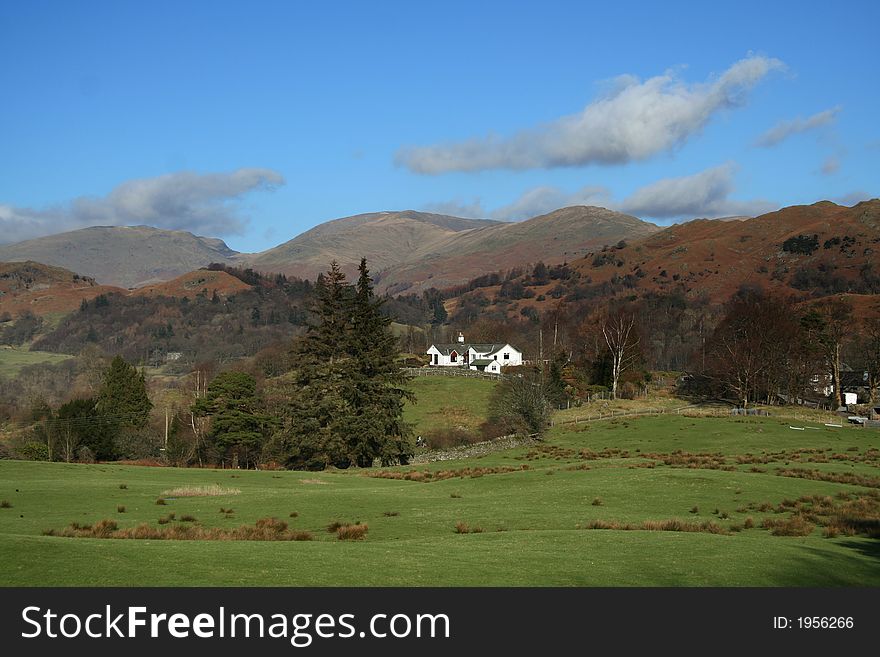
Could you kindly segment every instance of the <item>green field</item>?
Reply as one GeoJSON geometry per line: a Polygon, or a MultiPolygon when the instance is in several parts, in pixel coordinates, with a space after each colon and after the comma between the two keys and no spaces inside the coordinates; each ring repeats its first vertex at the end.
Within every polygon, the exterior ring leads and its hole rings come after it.
{"type": "Polygon", "coordinates": [[[17,375],[23,367],[30,365],[41,364],[55,364],[71,358],[70,355],[39,351],[31,351],[7,347],[0,347],[0,376],[12,378],[17,375]]]}
{"type": "Polygon", "coordinates": [[[468,431],[475,431],[486,418],[489,397],[497,382],[489,379],[440,376],[413,377],[409,385],[416,397],[416,403],[407,403],[404,412],[404,420],[414,425],[414,430],[417,435],[426,434],[431,431],[443,429],[461,428],[468,431]]]}
{"type": "Polygon", "coordinates": [[[789,518],[769,508],[803,496],[848,494],[876,501],[880,432],[853,428],[794,431],[785,419],[660,417],[602,422],[554,429],[544,443],[469,460],[386,470],[392,473],[449,471],[466,467],[486,469],[481,476],[458,476],[430,482],[369,477],[364,470],[315,473],[231,471],[0,461],[0,498],[12,506],[0,509],[0,583],[7,585],[441,585],[678,586],[880,586],[880,542],[856,535],[824,538],[818,525],[808,536],[775,536],[760,526],[763,518],[789,518]],[[201,526],[231,528],[273,515],[315,535],[311,542],[195,541],[71,538],[44,536],[42,530],[112,518],[122,527],[155,522],[169,512],[194,515],[201,526]],[[592,519],[635,524],[653,520],[712,521],[724,530],[741,527],[747,516],[754,518],[755,528],[722,534],[663,531],[584,529],[592,519]],[[164,507],[154,503],[163,491],[177,486],[209,484],[239,488],[237,495],[169,499],[164,507]],[[366,540],[346,543],[324,529],[334,520],[369,524],[366,540]],[[797,467],[829,475],[862,477],[861,485],[779,476],[776,469],[797,467]],[[696,452],[716,454],[693,468],[684,463],[696,452]],[[484,530],[480,533],[455,534],[458,521],[484,530]],[[220,507],[235,510],[228,518],[220,507]],[[515,471],[490,473],[489,468],[515,471]]]}

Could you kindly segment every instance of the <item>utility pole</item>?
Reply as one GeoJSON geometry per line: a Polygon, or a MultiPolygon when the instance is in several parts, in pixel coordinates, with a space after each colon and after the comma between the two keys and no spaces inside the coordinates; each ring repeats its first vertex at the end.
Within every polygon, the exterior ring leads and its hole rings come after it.
{"type": "Polygon", "coordinates": [[[169,412],[166,406],[165,413],[165,426],[164,443],[164,447],[167,453],[168,438],[169,430],[169,412]]]}

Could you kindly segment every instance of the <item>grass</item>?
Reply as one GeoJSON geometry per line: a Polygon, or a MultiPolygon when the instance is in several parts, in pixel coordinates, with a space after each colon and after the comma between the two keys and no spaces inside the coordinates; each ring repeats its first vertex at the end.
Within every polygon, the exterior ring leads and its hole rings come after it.
{"type": "Polygon", "coordinates": [[[216,484],[205,486],[179,486],[162,492],[162,498],[197,497],[210,496],[227,496],[240,494],[240,489],[224,487],[216,484]]]}
{"type": "Polygon", "coordinates": [[[57,364],[73,357],[69,355],[40,351],[32,351],[6,346],[0,346],[0,377],[14,378],[20,372],[22,368],[30,365],[41,364],[57,364]]]}
{"type": "Polygon", "coordinates": [[[413,424],[415,435],[424,435],[436,431],[455,429],[476,433],[480,425],[486,420],[489,397],[496,384],[494,380],[473,378],[436,376],[412,377],[409,386],[416,396],[416,404],[407,402],[404,411],[404,420],[413,424]]]}
{"type": "Polygon", "coordinates": [[[502,585],[533,586],[880,586],[880,542],[867,537],[877,528],[880,491],[865,484],[880,476],[880,432],[852,428],[803,432],[789,431],[787,421],[775,418],[701,418],[662,416],[555,427],[542,444],[492,453],[477,459],[407,467],[314,473],[147,468],[110,464],[89,465],[0,461],[0,497],[16,507],[0,515],[0,557],[3,585],[310,586],[502,585]],[[228,539],[240,527],[255,528],[261,519],[289,517],[296,508],[296,532],[306,532],[312,540],[264,540],[257,534],[228,539]],[[240,493],[224,497],[166,497],[157,522],[156,493],[186,486],[227,488],[233,482],[240,493]],[[92,539],[83,528],[112,517],[117,528],[99,530],[137,540],[92,539]],[[366,525],[361,540],[340,540],[341,528],[366,525]],[[126,481],[124,514],[115,514],[118,481],[126,481]],[[810,472],[810,478],[778,475],[796,467],[810,472]],[[75,522],[83,533],[77,538],[62,535],[75,522]],[[235,515],[217,512],[235,504],[235,515]],[[591,524],[609,529],[585,531],[591,524]],[[749,471],[758,462],[765,472],[749,471]],[[200,522],[181,522],[188,515],[200,522]],[[235,569],[216,566],[234,562],[235,569]]]}

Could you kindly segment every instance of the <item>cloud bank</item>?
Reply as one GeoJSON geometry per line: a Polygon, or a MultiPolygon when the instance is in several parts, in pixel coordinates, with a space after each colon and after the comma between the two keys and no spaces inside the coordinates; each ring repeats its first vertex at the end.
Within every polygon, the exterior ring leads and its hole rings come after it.
{"type": "Polygon", "coordinates": [[[716,79],[702,83],[687,84],[670,72],[641,81],[636,76],[622,76],[616,79],[607,93],[590,103],[580,112],[505,138],[494,135],[448,144],[404,148],[397,153],[396,162],[416,173],[427,174],[495,169],[517,170],[577,166],[592,164],[610,165],[644,160],[680,145],[700,132],[717,111],[742,105],[753,87],[773,70],[784,68],[782,61],[761,56],[752,56],[735,63],[716,79]]]}
{"type": "Polygon", "coordinates": [[[247,193],[258,190],[270,190],[284,184],[284,178],[276,171],[260,168],[242,168],[231,172],[202,174],[191,172],[178,172],[151,178],[131,180],[120,184],[104,197],[79,197],[61,206],[42,209],[22,208],[0,204],[0,243],[8,243],[91,226],[148,225],[164,229],[183,230],[210,236],[240,234],[246,222],[240,215],[236,202],[247,193]]]}
{"type": "Polygon", "coordinates": [[[792,120],[782,121],[759,137],[756,142],[756,146],[767,148],[775,146],[793,135],[811,131],[834,121],[841,109],[840,105],[817,113],[807,118],[797,117],[792,120]]]}
{"type": "Polygon", "coordinates": [[[765,200],[741,201],[729,198],[735,190],[734,182],[736,165],[729,163],[688,176],[663,179],[643,187],[621,201],[615,200],[609,189],[599,186],[586,186],[572,193],[556,187],[544,186],[530,189],[513,202],[491,211],[485,210],[478,198],[470,203],[450,202],[430,204],[426,210],[467,217],[517,221],[541,215],[563,207],[578,205],[598,205],[644,218],[657,219],[689,219],[701,217],[712,218],[731,216],[754,216],[778,209],[780,204],[765,200]]]}
{"type": "Polygon", "coordinates": [[[734,179],[736,167],[732,164],[725,164],[688,176],[660,180],[639,189],[616,207],[621,211],[638,216],[661,219],[736,216],[753,216],[778,209],[779,205],[765,200],[739,201],[728,198],[735,190],[734,179]]]}

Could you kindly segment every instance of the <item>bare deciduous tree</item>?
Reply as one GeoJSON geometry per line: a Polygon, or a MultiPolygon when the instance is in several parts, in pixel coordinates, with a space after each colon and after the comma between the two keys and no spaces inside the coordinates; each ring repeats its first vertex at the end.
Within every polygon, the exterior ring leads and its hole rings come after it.
{"type": "Polygon", "coordinates": [[[612,399],[616,399],[619,381],[622,374],[638,362],[641,358],[640,341],[636,327],[636,316],[624,308],[604,313],[600,318],[600,330],[611,356],[612,375],[612,399]]]}

